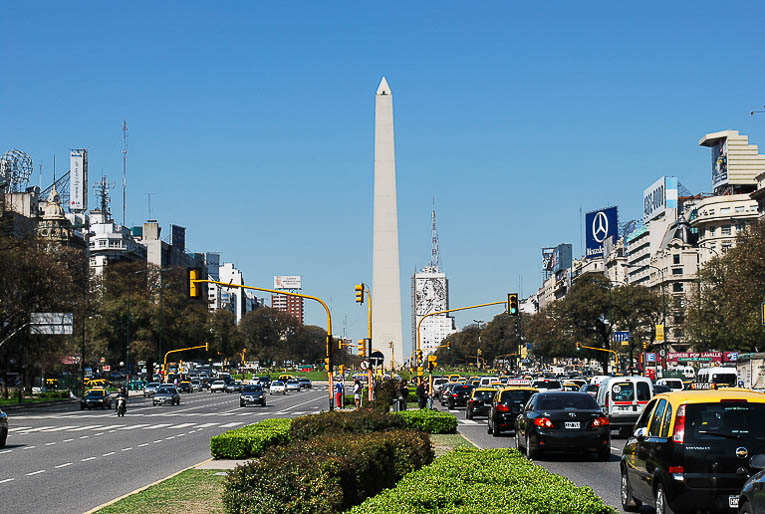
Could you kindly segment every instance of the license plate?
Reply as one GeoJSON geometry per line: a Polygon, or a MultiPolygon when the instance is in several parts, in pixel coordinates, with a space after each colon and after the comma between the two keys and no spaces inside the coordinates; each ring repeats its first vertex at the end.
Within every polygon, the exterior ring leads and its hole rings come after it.
{"type": "Polygon", "coordinates": [[[565,422],[565,428],[568,429],[579,429],[580,427],[580,422],[576,421],[569,421],[565,422]]]}
{"type": "Polygon", "coordinates": [[[739,496],[735,495],[736,496],[731,495],[733,496],[729,496],[729,507],[732,508],[738,508],[739,504],[739,496]]]}

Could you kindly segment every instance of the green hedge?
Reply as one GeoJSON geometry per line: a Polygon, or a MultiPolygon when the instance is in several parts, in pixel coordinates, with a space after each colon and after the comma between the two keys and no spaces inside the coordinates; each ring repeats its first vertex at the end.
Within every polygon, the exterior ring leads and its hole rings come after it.
{"type": "Polygon", "coordinates": [[[421,432],[400,430],[343,436],[329,434],[306,441],[293,442],[285,446],[271,448],[260,458],[243,466],[239,466],[227,476],[223,498],[226,512],[232,514],[261,512],[268,513],[334,513],[343,511],[386,488],[392,487],[406,474],[432,462],[433,454],[428,435],[421,432]]]}
{"type": "Polygon", "coordinates": [[[293,418],[290,428],[290,440],[295,441],[306,441],[327,434],[338,436],[344,434],[358,434],[405,428],[405,422],[402,418],[367,408],[352,411],[333,411],[293,418]]]}
{"type": "Polygon", "coordinates": [[[431,465],[407,475],[395,487],[368,499],[350,511],[354,514],[389,512],[421,513],[482,512],[517,514],[569,513],[594,514],[617,513],[615,509],[606,505],[589,487],[579,487],[565,477],[553,474],[523,457],[521,453],[513,449],[480,450],[472,449],[457,449],[440,457],[431,465]]]}
{"type": "Polygon", "coordinates": [[[210,448],[212,457],[216,459],[242,459],[260,456],[268,447],[289,443],[290,425],[291,419],[279,418],[265,420],[254,424],[225,432],[210,439],[210,448]]]}
{"type": "Polygon", "coordinates": [[[393,414],[403,418],[405,422],[405,428],[413,430],[419,430],[433,434],[451,434],[456,433],[458,422],[456,417],[451,413],[428,409],[412,410],[403,411],[393,414]]]}

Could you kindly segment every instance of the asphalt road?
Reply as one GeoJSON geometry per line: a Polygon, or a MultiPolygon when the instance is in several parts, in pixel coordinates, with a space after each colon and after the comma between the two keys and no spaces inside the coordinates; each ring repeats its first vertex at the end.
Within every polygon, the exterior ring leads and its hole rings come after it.
{"type": "MultiPolygon", "coordinates": [[[[549,454],[534,462],[557,474],[565,476],[579,486],[588,486],[609,505],[613,506],[620,512],[625,512],[621,509],[619,461],[625,441],[614,433],[612,437],[610,462],[598,462],[594,454],[549,454]]],[[[459,424],[457,431],[481,448],[516,448],[514,434],[509,432],[503,433],[500,438],[487,433],[487,424],[485,416],[469,420],[465,419],[465,413],[464,408],[449,411],[457,416],[459,424]]],[[[640,513],[650,513],[654,512],[653,508],[643,507],[640,513]]],[[[439,406],[437,401],[435,406],[442,410],[449,410],[439,406]]]]}
{"type": "Polygon", "coordinates": [[[0,451],[0,512],[37,512],[80,513],[209,458],[209,441],[212,436],[230,429],[274,417],[290,417],[326,410],[328,406],[327,386],[315,386],[314,390],[267,397],[267,407],[254,406],[239,408],[239,394],[198,392],[182,395],[180,406],[151,406],[151,399],[130,397],[126,417],[118,418],[114,410],[80,411],[78,405],[64,407],[59,406],[9,414],[9,434],[6,448],[0,451]]]}

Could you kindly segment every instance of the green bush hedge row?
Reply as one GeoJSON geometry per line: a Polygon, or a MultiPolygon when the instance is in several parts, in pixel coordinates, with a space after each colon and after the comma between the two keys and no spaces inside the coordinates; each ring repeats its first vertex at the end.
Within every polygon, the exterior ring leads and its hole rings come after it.
{"type": "Polygon", "coordinates": [[[404,419],[389,414],[366,408],[352,411],[333,411],[299,417],[292,420],[290,431],[290,437],[292,441],[306,441],[325,434],[333,434],[337,435],[353,433],[358,434],[396,429],[402,429],[406,426],[404,419]]]}
{"type": "Polygon", "coordinates": [[[254,424],[225,432],[210,439],[210,448],[212,457],[216,459],[242,459],[260,456],[268,447],[289,443],[290,426],[291,420],[283,418],[274,418],[265,420],[254,424]]]}
{"type": "Polygon", "coordinates": [[[457,449],[436,459],[433,464],[407,475],[395,487],[368,499],[351,510],[352,514],[391,512],[419,513],[482,512],[517,514],[579,513],[584,514],[609,514],[617,511],[608,506],[588,487],[579,487],[565,477],[553,474],[523,457],[521,453],[513,449],[480,450],[474,449],[457,449]]]}
{"type": "Polygon", "coordinates": [[[434,434],[451,434],[456,433],[458,422],[456,417],[451,413],[428,409],[402,411],[394,414],[404,419],[405,423],[405,428],[412,430],[418,430],[434,434]]]}
{"type": "Polygon", "coordinates": [[[387,431],[353,435],[333,433],[313,438],[307,441],[297,441],[285,446],[272,447],[260,458],[244,466],[239,466],[227,476],[223,498],[226,512],[232,514],[261,512],[270,513],[333,513],[342,511],[387,488],[393,486],[406,474],[432,462],[433,455],[428,434],[416,431],[391,430],[387,431]]]}

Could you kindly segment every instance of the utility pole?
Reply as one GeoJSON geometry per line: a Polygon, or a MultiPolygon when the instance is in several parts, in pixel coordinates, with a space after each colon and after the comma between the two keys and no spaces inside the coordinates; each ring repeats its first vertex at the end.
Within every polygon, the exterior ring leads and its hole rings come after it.
{"type": "Polygon", "coordinates": [[[122,226],[126,226],[126,187],[127,183],[126,176],[126,161],[128,149],[127,138],[127,125],[126,120],[123,120],[123,147],[122,151],[123,157],[123,167],[122,190],[122,226]]]}

